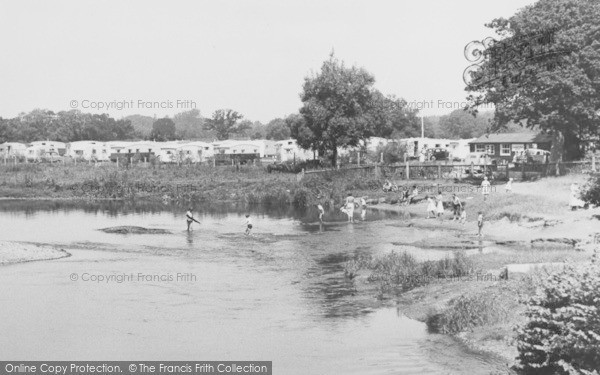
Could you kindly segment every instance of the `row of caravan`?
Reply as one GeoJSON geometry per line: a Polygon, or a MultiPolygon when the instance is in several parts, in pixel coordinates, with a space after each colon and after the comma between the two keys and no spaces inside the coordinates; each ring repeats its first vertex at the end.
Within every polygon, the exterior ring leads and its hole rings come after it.
{"type": "Polygon", "coordinates": [[[38,141],[27,144],[12,142],[0,144],[0,158],[8,158],[15,157],[24,158],[29,161],[54,160],[69,158],[76,160],[114,161],[121,156],[129,158],[138,155],[142,157],[156,156],[160,162],[166,163],[189,162],[197,163],[206,161],[218,155],[228,156],[232,158],[243,155],[258,159],[264,158],[281,161],[313,159],[314,153],[300,148],[294,139],[281,141],[259,140],[234,140],[216,141],[211,143],[198,141],[181,141],[165,142],[143,141],[134,142],[116,141],[105,142],[91,141],[79,141],[68,143],[49,141],[38,141]]]}

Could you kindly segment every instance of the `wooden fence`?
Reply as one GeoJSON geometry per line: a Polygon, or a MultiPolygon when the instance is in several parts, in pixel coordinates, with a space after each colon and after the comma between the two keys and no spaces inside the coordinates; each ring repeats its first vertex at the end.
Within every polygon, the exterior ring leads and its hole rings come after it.
{"type": "Polygon", "coordinates": [[[375,176],[392,180],[426,180],[445,179],[460,180],[472,177],[481,177],[485,175],[495,179],[505,179],[512,178],[518,180],[563,175],[574,173],[598,172],[595,160],[589,161],[562,162],[556,163],[528,163],[497,165],[493,164],[489,165],[463,164],[421,163],[417,162],[394,165],[373,164],[373,165],[347,167],[338,169],[329,169],[304,171],[298,174],[297,179],[301,180],[305,175],[315,175],[334,172],[338,173],[360,174],[364,176],[375,176]]]}

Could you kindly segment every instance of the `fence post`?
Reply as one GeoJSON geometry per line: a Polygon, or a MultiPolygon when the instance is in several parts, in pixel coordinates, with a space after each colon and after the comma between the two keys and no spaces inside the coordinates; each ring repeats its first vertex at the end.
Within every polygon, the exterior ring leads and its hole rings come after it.
{"type": "Polygon", "coordinates": [[[406,172],[406,180],[409,180],[410,178],[410,164],[408,159],[405,164],[406,172]]]}
{"type": "Polygon", "coordinates": [[[509,169],[509,163],[507,163],[506,166],[506,178],[508,181],[510,177],[509,174],[510,174],[509,169]]]}

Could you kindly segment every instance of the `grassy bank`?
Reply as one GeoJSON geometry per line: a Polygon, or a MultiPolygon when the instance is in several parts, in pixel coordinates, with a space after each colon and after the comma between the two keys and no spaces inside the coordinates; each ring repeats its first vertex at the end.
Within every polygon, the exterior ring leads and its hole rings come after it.
{"type": "Polygon", "coordinates": [[[75,165],[45,164],[20,164],[13,166],[0,166],[0,197],[25,198],[38,197],[47,198],[120,199],[162,200],[184,202],[190,201],[199,202],[234,201],[262,204],[285,204],[294,202],[294,197],[301,187],[296,183],[295,175],[285,174],[268,174],[262,167],[216,167],[189,165],[136,166],[129,168],[117,168],[115,164],[90,165],[84,164],[75,165]]]}

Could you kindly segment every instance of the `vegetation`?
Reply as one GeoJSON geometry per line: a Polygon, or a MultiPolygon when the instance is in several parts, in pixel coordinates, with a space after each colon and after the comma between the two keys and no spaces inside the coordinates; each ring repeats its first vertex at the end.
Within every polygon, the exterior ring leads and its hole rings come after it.
{"type": "Polygon", "coordinates": [[[168,118],[163,118],[156,120],[153,124],[152,133],[151,131],[150,138],[158,142],[168,141],[176,139],[176,127],[174,121],[168,118]]]}
{"type": "Polygon", "coordinates": [[[319,73],[305,79],[301,96],[303,105],[300,111],[303,119],[293,118],[291,122],[291,133],[301,147],[318,151],[320,155],[330,155],[332,165],[336,164],[338,157],[338,147],[357,147],[360,141],[372,136],[389,136],[396,130],[402,130],[412,124],[417,124],[416,111],[408,108],[405,101],[391,97],[386,97],[374,89],[375,78],[363,68],[347,67],[332,55],[329,60],[324,62],[319,73]]]}
{"type": "Polygon", "coordinates": [[[581,197],[584,201],[588,203],[596,206],[600,206],[600,177],[591,177],[588,181],[586,185],[583,190],[582,197],[581,197]]]}
{"type": "Polygon", "coordinates": [[[229,138],[231,134],[239,133],[250,127],[246,122],[237,122],[244,117],[239,113],[230,109],[222,109],[214,112],[212,118],[206,122],[205,127],[208,130],[214,131],[219,140],[225,140],[229,138]]]}
{"type": "Polygon", "coordinates": [[[437,261],[418,262],[414,256],[406,252],[400,253],[392,252],[382,257],[373,259],[370,255],[365,255],[352,259],[344,265],[346,277],[354,278],[361,269],[365,269],[370,272],[366,281],[377,284],[380,292],[380,297],[385,293],[397,291],[406,291],[429,283],[434,280],[457,277],[466,277],[473,272],[472,264],[463,251],[457,251],[452,258],[448,257],[437,261]]]}
{"type": "Polygon", "coordinates": [[[597,374],[600,367],[600,267],[597,253],[591,263],[581,267],[567,266],[562,271],[552,275],[545,280],[539,293],[528,300],[526,314],[527,322],[518,329],[517,344],[519,350],[518,367],[521,374],[533,375],[540,374],[597,374]]]}
{"type": "MultiPolygon", "coordinates": [[[[470,330],[476,327],[495,324],[503,322],[509,319],[512,306],[506,304],[504,299],[501,294],[496,291],[484,290],[485,291],[472,294],[464,294],[450,301],[446,307],[441,312],[437,313],[431,312],[427,317],[426,323],[429,331],[435,333],[454,334],[470,330]]],[[[514,295],[511,294],[512,300],[514,300],[514,295]]]]}
{"type": "Polygon", "coordinates": [[[0,196],[20,198],[34,197],[94,199],[129,199],[177,202],[210,202],[231,201],[271,205],[291,204],[298,185],[294,175],[282,174],[267,174],[262,167],[243,166],[238,168],[232,167],[214,167],[193,164],[169,165],[139,163],[130,167],[117,167],[114,163],[95,166],[86,164],[24,164],[0,166],[0,196]]]}
{"type": "Polygon", "coordinates": [[[52,140],[66,142],[85,140],[107,141],[132,139],[137,135],[130,121],[125,119],[117,120],[105,114],[91,114],[83,113],[77,110],[63,111],[57,113],[47,110],[36,109],[28,113],[23,113],[19,117],[11,119],[0,119],[0,143],[8,141],[15,142],[29,142],[43,140],[52,140]]]}
{"type": "Polygon", "coordinates": [[[564,153],[568,159],[581,157],[581,142],[597,134],[600,117],[600,51],[598,27],[600,16],[600,3],[595,0],[540,0],[534,4],[524,8],[508,19],[498,18],[488,24],[502,39],[498,42],[485,41],[470,57],[481,59],[481,65],[475,65],[466,89],[475,93],[469,96],[469,106],[475,112],[478,105],[493,103],[495,107],[494,127],[499,128],[512,121],[555,134],[555,146],[553,150],[553,160],[558,160],[564,153]],[[481,47],[488,47],[482,54],[481,47]]]}

